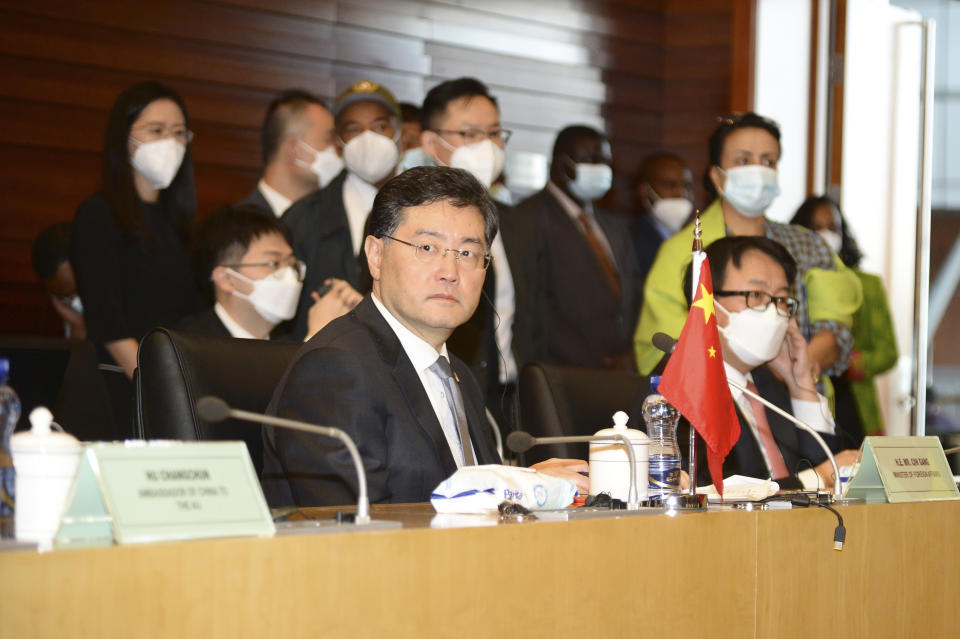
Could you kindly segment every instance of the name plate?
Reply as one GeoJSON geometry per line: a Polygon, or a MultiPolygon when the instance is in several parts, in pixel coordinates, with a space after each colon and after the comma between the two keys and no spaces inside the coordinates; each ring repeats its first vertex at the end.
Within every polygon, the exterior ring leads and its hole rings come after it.
{"type": "Polygon", "coordinates": [[[960,495],[939,439],[933,436],[916,437],[912,436],[898,437],[871,436],[864,439],[845,497],[866,499],[868,503],[925,501],[949,499],[960,499],[960,495]]]}
{"type": "Polygon", "coordinates": [[[57,537],[57,545],[88,545],[114,541],[118,543],[137,543],[228,536],[273,535],[275,528],[244,442],[132,442],[87,445],[57,537]]]}

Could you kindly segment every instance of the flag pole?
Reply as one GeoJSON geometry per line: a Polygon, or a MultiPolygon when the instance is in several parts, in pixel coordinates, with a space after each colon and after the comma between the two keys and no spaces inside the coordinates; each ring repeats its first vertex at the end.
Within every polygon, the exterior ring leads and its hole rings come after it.
{"type": "MultiPolygon", "coordinates": [[[[705,256],[702,244],[702,231],[700,213],[699,208],[696,213],[692,251],[691,288],[691,302],[696,298],[697,286],[700,279],[700,272],[705,256]]],[[[696,498],[697,462],[696,457],[696,430],[690,423],[689,436],[688,465],[689,483],[688,494],[696,498]]]]}

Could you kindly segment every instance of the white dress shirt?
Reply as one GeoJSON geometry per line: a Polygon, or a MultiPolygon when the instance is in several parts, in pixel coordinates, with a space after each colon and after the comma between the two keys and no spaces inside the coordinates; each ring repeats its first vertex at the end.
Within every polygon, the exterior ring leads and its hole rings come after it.
{"type": "Polygon", "coordinates": [[[495,237],[490,248],[490,252],[493,258],[492,266],[496,280],[494,306],[496,313],[495,339],[499,351],[503,358],[499,369],[499,381],[501,385],[510,382],[516,382],[518,374],[517,365],[512,349],[512,328],[514,321],[516,308],[515,291],[510,267],[501,235],[499,232],[495,237]]]}
{"type": "MultiPolygon", "coordinates": [[[[834,434],[835,426],[834,420],[829,410],[826,398],[818,394],[819,401],[803,400],[791,397],[792,412],[793,416],[809,425],[815,430],[824,434],[834,434]]],[[[737,388],[729,387],[733,399],[751,430],[769,473],[771,465],[758,430],[750,398],[737,388]]],[[[818,474],[813,469],[807,468],[796,475],[806,489],[812,490],[821,487],[823,483],[818,474]]],[[[751,373],[744,374],[724,361],[726,374],[728,379],[745,387],[753,381],[751,373]]]]}
{"type": "Polygon", "coordinates": [[[220,302],[215,302],[214,311],[233,338],[258,339],[252,334],[246,330],[230,316],[220,302]]]}
{"type": "Polygon", "coordinates": [[[284,212],[291,206],[292,200],[271,187],[262,179],[258,183],[257,187],[261,194],[267,202],[276,217],[281,217],[284,212]]]}
{"type": "Polygon", "coordinates": [[[441,378],[429,369],[441,355],[450,359],[445,343],[439,352],[432,346],[412,332],[393,316],[375,294],[370,294],[374,304],[396,335],[417,373],[441,426],[455,462],[459,469],[464,463],[464,456],[454,416],[447,402],[445,390],[441,378]]]}
{"type": "Polygon", "coordinates": [[[372,208],[378,189],[349,171],[344,181],[342,194],[348,222],[354,254],[359,255],[362,247],[365,222],[372,208]]]}

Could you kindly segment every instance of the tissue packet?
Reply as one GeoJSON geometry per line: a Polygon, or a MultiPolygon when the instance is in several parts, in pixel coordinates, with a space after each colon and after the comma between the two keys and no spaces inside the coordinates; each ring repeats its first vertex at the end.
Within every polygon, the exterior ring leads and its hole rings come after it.
{"type": "Polygon", "coordinates": [[[497,511],[498,504],[504,501],[516,502],[530,510],[557,509],[569,506],[576,494],[576,485],[571,481],[540,473],[532,469],[500,465],[463,466],[434,489],[430,501],[438,513],[484,514],[497,511]]]}

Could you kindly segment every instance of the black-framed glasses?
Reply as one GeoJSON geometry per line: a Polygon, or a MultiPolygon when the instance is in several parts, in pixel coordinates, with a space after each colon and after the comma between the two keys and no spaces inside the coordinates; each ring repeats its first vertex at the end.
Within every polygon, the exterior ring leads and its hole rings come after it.
{"type": "Polygon", "coordinates": [[[500,142],[505,145],[512,135],[513,131],[508,129],[496,128],[490,130],[486,130],[478,128],[468,128],[459,130],[447,130],[435,129],[434,132],[441,135],[456,135],[463,139],[465,144],[473,144],[489,139],[495,143],[500,142]]]}
{"type": "Polygon", "coordinates": [[[491,254],[469,249],[442,248],[433,243],[411,243],[392,236],[383,236],[386,238],[414,248],[416,257],[420,262],[429,264],[437,262],[440,258],[445,257],[448,252],[454,252],[455,258],[460,265],[467,270],[486,269],[492,260],[491,254]]]}
{"type": "Polygon", "coordinates": [[[788,296],[773,296],[763,291],[755,290],[748,291],[746,290],[735,291],[725,290],[719,290],[714,292],[715,297],[735,297],[739,296],[744,298],[746,303],[747,308],[760,312],[766,310],[770,303],[773,302],[779,314],[785,317],[791,317],[795,315],[800,304],[796,298],[788,296]]]}
{"type": "Polygon", "coordinates": [[[248,267],[266,267],[271,269],[271,273],[269,277],[281,278],[283,269],[287,267],[293,267],[299,282],[303,282],[306,274],[306,264],[302,261],[298,259],[290,259],[288,260],[273,260],[255,263],[245,263],[223,264],[223,266],[234,269],[248,267]]]}

